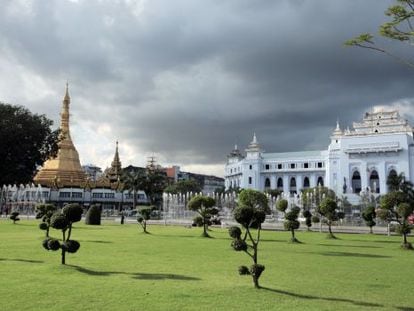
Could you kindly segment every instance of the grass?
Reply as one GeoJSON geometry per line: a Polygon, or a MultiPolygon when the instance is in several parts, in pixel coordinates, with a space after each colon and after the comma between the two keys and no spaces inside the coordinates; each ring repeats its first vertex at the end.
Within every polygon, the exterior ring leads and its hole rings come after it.
{"type": "MultiPolygon", "coordinates": [[[[400,249],[401,238],[376,235],[352,234],[336,234],[338,240],[327,240],[325,234],[314,232],[298,232],[297,237],[302,243],[288,243],[291,233],[264,231],[259,249],[259,262],[267,267],[259,281],[263,289],[255,290],[250,276],[239,276],[237,270],[240,265],[252,265],[248,257],[231,249],[227,230],[213,229],[210,233],[211,239],[201,237],[202,228],[167,227],[149,225],[148,229],[151,234],[143,234],[140,226],[131,224],[124,225],[105,223],[101,226],[76,225],[73,231],[73,238],[80,241],[81,247],[76,254],[68,254],[66,266],[60,265],[60,252],[47,252],[42,247],[43,232],[37,228],[38,221],[22,221],[15,225],[3,218],[0,222],[0,284],[1,310],[335,310],[414,310],[414,252],[400,249]]],[[[58,231],[52,229],[50,234],[57,236],[58,231]]]]}

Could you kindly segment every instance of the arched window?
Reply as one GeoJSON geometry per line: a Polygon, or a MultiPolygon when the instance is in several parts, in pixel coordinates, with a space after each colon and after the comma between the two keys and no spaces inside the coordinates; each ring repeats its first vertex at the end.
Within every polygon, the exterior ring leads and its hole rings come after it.
{"type": "Polygon", "coordinates": [[[283,180],[282,178],[278,178],[277,183],[277,189],[282,190],[283,190],[283,180]]]}
{"type": "Polygon", "coordinates": [[[307,177],[305,177],[303,183],[303,188],[309,188],[310,186],[309,178],[307,177]]]}
{"type": "Polygon", "coordinates": [[[293,176],[290,180],[290,193],[296,193],[296,180],[293,176]]]}
{"type": "Polygon", "coordinates": [[[353,193],[359,193],[361,190],[361,180],[360,173],[357,171],[355,171],[352,176],[352,183],[351,188],[352,186],[353,193]]]}
{"type": "Polygon", "coordinates": [[[271,187],[270,179],[268,178],[266,178],[265,181],[265,189],[270,189],[271,187]]]}
{"type": "Polygon", "coordinates": [[[369,183],[371,191],[376,193],[380,193],[379,178],[378,172],[375,170],[373,170],[370,175],[370,178],[369,183]]]}
{"type": "Polygon", "coordinates": [[[319,176],[321,177],[318,177],[317,181],[317,185],[320,186],[324,187],[322,186],[324,186],[324,182],[323,177],[319,176]]]}

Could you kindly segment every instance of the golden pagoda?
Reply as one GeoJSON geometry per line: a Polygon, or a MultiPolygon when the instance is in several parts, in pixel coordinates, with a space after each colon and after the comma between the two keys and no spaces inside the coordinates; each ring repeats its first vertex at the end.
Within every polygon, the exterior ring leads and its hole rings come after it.
{"type": "Polygon", "coordinates": [[[58,152],[56,157],[47,160],[34,178],[34,183],[50,187],[63,187],[67,186],[76,187],[80,187],[84,185],[86,180],[86,175],[81,166],[78,153],[71,139],[69,125],[69,112],[70,98],[68,90],[68,83],[66,83],[66,88],[62,106],[59,143],[58,144],[58,152]]]}

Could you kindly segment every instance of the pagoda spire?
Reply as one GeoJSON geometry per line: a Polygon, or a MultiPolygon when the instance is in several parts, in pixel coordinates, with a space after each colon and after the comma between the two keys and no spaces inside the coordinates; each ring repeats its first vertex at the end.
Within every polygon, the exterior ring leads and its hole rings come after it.
{"type": "Polygon", "coordinates": [[[70,107],[70,100],[68,83],[66,83],[65,94],[62,103],[60,130],[60,135],[58,145],[58,151],[57,156],[46,161],[41,169],[34,178],[34,180],[37,184],[48,185],[52,184],[55,177],[59,180],[61,185],[80,186],[85,180],[85,174],[81,167],[78,153],[74,145],[70,135],[70,129],[69,124],[70,115],[69,111],[70,107]]]}
{"type": "Polygon", "coordinates": [[[116,141],[116,146],[114,158],[111,164],[111,166],[112,172],[119,176],[119,175],[121,171],[122,167],[119,156],[118,145],[118,141],[116,141]]]}

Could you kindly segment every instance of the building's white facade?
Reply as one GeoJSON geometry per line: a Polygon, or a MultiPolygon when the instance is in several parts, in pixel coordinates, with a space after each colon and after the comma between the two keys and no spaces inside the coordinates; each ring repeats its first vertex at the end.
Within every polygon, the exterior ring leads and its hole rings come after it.
{"type": "Polygon", "coordinates": [[[403,173],[407,180],[414,181],[414,150],[413,129],[408,122],[400,117],[398,111],[383,111],[379,112],[366,113],[361,123],[354,123],[352,129],[341,130],[338,123],[331,136],[331,142],[327,150],[280,153],[267,153],[260,147],[255,134],[244,155],[236,148],[230,153],[225,169],[225,189],[240,187],[254,189],[262,191],[268,189],[279,189],[286,193],[299,193],[302,189],[316,186],[320,184],[332,189],[339,195],[351,196],[358,193],[362,190],[378,193],[387,193],[386,179],[390,173],[403,173]]]}

